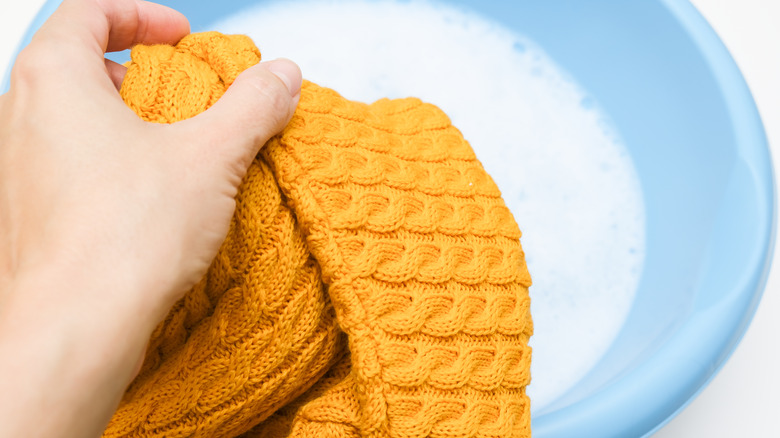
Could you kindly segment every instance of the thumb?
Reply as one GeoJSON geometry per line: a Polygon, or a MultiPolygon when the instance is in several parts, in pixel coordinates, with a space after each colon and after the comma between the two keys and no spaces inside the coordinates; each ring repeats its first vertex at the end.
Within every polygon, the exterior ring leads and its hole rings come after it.
{"type": "Polygon", "coordinates": [[[195,143],[207,148],[203,153],[207,156],[229,166],[237,166],[235,170],[242,177],[262,146],[273,136],[282,131],[292,117],[299,100],[302,83],[302,75],[299,67],[291,61],[284,58],[272,61],[260,63],[242,72],[219,100],[210,109],[195,117],[176,124],[187,131],[196,135],[195,143]]]}

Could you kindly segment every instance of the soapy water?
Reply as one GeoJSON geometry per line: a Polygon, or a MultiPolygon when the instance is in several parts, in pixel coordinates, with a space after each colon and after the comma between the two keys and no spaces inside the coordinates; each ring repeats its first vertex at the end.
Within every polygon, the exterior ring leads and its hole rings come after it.
{"type": "Polygon", "coordinates": [[[308,80],[334,89],[348,99],[371,102],[381,98],[418,97],[443,109],[463,134],[497,184],[523,232],[522,243],[534,283],[530,290],[534,322],[532,382],[528,389],[533,412],[543,408],[578,382],[600,359],[619,332],[632,305],[643,265],[645,243],[644,206],[638,177],[626,149],[595,102],[532,41],[475,14],[438,3],[350,0],[334,2],[306,1],[263,3],[209,27],[227,33],[244,33],[253,38],[266,60],[284,56],[297,61],[308,80]]]}

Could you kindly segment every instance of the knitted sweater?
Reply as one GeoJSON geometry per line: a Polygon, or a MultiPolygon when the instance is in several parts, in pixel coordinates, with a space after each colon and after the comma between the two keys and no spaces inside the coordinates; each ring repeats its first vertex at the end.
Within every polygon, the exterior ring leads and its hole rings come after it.
{"type": "MultiPolygon", "coordinates": [[[[521,233],[496,186],[461,135],[441,110],[417,99],[381,100],[369,105],[346,100],[333,91],[305,81],[298,110],[285,130],[267,143],[252,164],[238,194],[236,210],[228,235],[206,276],[176,304],[152,335],[143,369],[129,387],[104,436],[109,437],[530,437],[530,405],[525,390],[529,382],[531,321],[528,288],[531,282],[519,240],[521,233]]],[[[249,38],[211,33],[188,35],[176,46],[139,46],[134,48],[120,95],[143,120],[169,124],[199,114],[217,101],[241,71],[260,61],[260,54],[249,38]]]]}

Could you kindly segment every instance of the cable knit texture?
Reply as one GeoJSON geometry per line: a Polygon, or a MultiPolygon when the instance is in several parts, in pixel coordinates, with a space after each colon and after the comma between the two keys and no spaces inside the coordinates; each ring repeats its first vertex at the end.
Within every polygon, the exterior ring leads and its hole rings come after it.
{"type": "MultiPolygon", "coordinates": [[[[267,143],[252,164],[237,196],[237,208],[228,236],[204,279],[181,299],[153,334],[142,371],[129,387],[104,436],[111,437],[530,437],[530,402],[524,390],[529,383],[531,321],[528,288],[531,282],[519,240],[521,233],[496,186],[461,135],[442,111],[417,99],[381,100],[370,105],[349,101],[333,91],[305,81],[297,111],[286,129],[267,143]]],[[[128,105],[144,120],[168,124],[197,115],[216,102],[242,71],[260,61],[260,54],[250,39],[211,32],[187,36],[176,46],[137,46],[120,93],[128,105]]]]}

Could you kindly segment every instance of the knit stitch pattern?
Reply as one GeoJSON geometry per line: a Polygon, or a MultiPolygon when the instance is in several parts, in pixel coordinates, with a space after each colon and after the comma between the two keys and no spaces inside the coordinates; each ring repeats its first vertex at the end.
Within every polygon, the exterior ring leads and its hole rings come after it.
{"type": "MultiPolygon", "coordinates": [[[[417,99],[381,100],[369,105],[344,99],[337,92],[304,81],[299,107],[285,130],[268,142],[253,162],[237,196],[237,209],[227,238],[204,279],[181,299],[153,334],[142,371],[132,383],[104,435],[108,437],[530,437],[530,403],[525,390],[530,381],[531,348],[527,344],[533,330],[528,292],[531,282],[520,243],[521,232],[493,182],[466,141],[442,111],[417,99]]],[[[260,53],[248,37],[207,33],[190,35],[174,46],[135,46],[121,92],[123,99],[143,120],[170,124],[200,114],[217,101],[242,71],[260,61],[260,53]]]]}

